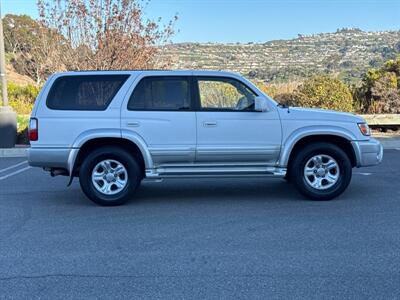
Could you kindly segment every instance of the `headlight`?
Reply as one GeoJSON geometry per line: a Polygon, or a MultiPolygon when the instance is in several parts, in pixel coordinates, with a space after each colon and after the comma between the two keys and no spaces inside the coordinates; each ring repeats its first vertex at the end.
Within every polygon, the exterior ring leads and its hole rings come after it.
{"type": "Polygon", "coordinates": [[[370,136],[370,129],[367,123],[358,123],[358,126],[361,132],[364,136],[370,136]]]}

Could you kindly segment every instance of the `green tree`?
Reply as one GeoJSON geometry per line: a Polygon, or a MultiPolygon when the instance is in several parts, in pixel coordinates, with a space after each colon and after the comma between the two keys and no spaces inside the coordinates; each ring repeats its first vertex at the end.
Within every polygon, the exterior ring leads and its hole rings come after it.
{"type": "Polygon", "coordinates": [[[12,54],[10,61],[16,71],[21,74],[29,76],[39,85],[45,80],[48,75],[55,71],[63,69],[63,65],[59,58],[57,50],[61,45],[65,45],[65,39],[59,32],[52,30],[29,17],[25,15],[20,16],[8,14],[3,19],[4,26],[5,46],[6,51],[12,54]]]}
{"type": "Polygon", "coordinates": [[[313,107],[345,111],[353,111],[353,98],[349,87],[338,79],[327,76],[316,76],[307,80],[296,89],[293,98],[294,105],[309,107],[313,107]]]}
{"type": "Polygon", "coordinates": [[[392,72],[398,77],[400,77],[400,54],[395,60],[391,60],[387,61],[384,65],[383,70],[387,72],[392,72]]]}
{"type": "Polygon", "coordinates": [[[38,34],[39,26],[37,22],[30,17],[26,15],[19,15],[7,14],[3,19],[4,34],[5,46],[5,51],[14,54],[20,51],[28,52],[32,49],[32,45],[38,43],[38,34]]]}

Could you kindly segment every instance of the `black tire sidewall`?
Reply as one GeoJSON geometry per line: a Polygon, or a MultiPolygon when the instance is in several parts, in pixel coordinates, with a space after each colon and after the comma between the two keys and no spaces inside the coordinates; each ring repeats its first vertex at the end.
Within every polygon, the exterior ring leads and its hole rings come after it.
{"type": "Polygon", "coordinates": [[[350,160],[345,152],[335,145],[327,143],[315,143],[317,144],[312,144],[306,147],[299,152],[293,162],[290,172],[294,175],[292,178],[295,183],[298,190],[305,196],[313,200],[330,200],[341,194],[347,187],[351,180],[352,174],[352,168],[350,160]],[[323,154],[328,155],[335,159],[339,166],[340,175],[338,181],[331,187],[325,190],[316,190],[308,184],[304,176],[304,169],[305,165],[312,156],[323,154]]]}
{"type": "Polygon", "coordinates": [[[80,184],[83,191],[87,197],[97,204],[105,206],[112,206],[124,204],[131,196],[141,181],[141,175],[140,168],[134,157],[124,150],[117,147],[104,147],[94,151],[86,157],[81,166],[79,174],[80,184]],[[110,159],[118,161],[127,169],[128,177],[128,182],[124,189],[118,193],[113,195],[105,195],[99,192],[94,186],[91,179],[93,169],[99,162],[106,159],[110,159]]]}

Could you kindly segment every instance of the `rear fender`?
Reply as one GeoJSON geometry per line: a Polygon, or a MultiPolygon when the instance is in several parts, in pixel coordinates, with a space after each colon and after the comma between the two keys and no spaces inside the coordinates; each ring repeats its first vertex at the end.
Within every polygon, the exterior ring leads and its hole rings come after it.
{"type": "Polygon", "coordinates": [[[68,160],[68,170],[71,177],[72,177],[75,163],[77,157],[80,149],[85,143],[91,140],[101,138],[115,138],[126,139],[134,143],[139,149],[143,157],[146,169],[153,168],[153,162],[149,151],[147,145],[144,140],[141,136],[133,132],[125,130],[115,129],[92,129],[84,132],[77,137],[73,144],[68,160]]]}

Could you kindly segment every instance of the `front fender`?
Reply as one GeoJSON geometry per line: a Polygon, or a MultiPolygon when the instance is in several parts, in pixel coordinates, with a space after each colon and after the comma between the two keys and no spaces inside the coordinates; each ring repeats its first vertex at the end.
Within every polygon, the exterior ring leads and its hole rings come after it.
{"type": "Polygon", "coordinates": [[[344,128],[343,127],[326,125],[324,126],[317,125],[308,126],[299,128],[294,131],[284,140],[282,144],[281,155],[279,162],[279,166],[287,166],[291,152],[298,141],[305,137],[314,135],[337,136],[344,138],[350,141],[356,140],[356,137],[351,131],[344,128]]]}

